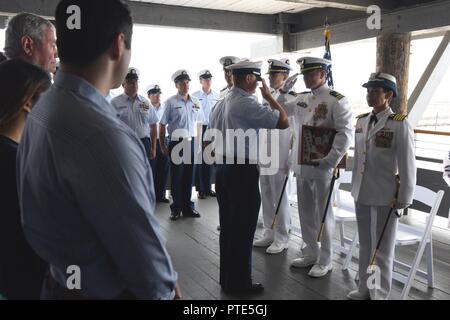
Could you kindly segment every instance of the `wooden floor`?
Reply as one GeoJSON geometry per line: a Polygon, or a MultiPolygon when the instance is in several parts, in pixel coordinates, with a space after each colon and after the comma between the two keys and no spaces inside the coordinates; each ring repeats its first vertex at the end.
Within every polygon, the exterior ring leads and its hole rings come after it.
{"type": "MultiPolygon", "coordinates": [[[[158,204],[156,213],[167,242],[167,247],[179,276],[179,282],[182,289],[184,299],[192,300],[239,299],[274,299],[278,300],[323,299],[345,299],[347,293],[357,287],[354,280],[357,268],[357,260],[353,261],[348,271],[341,271],[342,264],[344,257],[334,254],[334,270],[323,278],[317,279],[312,278],[307,275],[308,269],[294,269],[289,267],[290,261],[299,256],[299,250],[302,243],[298,230],[299,224],[297,209],[292,207],[293,232],[292,230],[288,249],[279,255],[267,255],[264,248],[253,248],[253,275],[254,281],[263,283],[265,287],[264,293],[256,296],[230,296],[221,291],[219,283],[219,232],[216,228],[218,224],[218,207],[215,198],[209,198],[205,200],[195,200],[197,208],[202,215],[200,219],[184,218],[174,222],[169,220],[170,209],[168,204],[158,204]]],[[[433,242],[434,248],[435,288],[430,290],[423,282],[416,281],[409,295],[409,299],[450,299],[450,247],[447,234],[439,234],[433,242]]],[[[410,262],[415,252],[415,246],[402,248],[395,254],[402,261],[410,262]]],[[[399,297],[402,287],[400,283],[394,281],[391,297],[395,299],[399,297]]],[[[257,236],[262,236],[262,227],[257,227],[257,236]]],[[[346,230],[351,234],[356,226],[351,226],[346,230]]]]}

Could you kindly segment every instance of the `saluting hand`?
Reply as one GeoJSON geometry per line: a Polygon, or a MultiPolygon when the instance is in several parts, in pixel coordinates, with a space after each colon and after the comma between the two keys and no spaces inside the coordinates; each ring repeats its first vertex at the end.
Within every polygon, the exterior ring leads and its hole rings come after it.
{"type": "Polygon", "coordinates": [[[281,90],[282,92],[286,93],[290,91],[291,91],[298,79],[298,73],[297,73],[292,76],[289,77],[285,82],[281,90]]]}
{"type": "Polygon", "coordinates": [[[261,92],[262,96],[265,100],[269,100],[272,96],[270,90],[270,89],[267,85],[265,80],[263,78],[262,81],[262,87],[260,87],[261,92]]]}

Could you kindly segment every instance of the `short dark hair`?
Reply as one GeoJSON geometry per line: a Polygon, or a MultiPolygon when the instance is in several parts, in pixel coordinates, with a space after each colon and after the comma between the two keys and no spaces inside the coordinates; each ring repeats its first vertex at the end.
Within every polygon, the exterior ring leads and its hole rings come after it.
{"type": "Polygon", "coordinates": [[[122,0],[62,0],[58,5],[55,13],[57,36],[57,43],[59,56],[62,63],[78,67],[84,67],[91,64],[104,53],[108,50],[112,43],[114,38],[120,33],[125,34],[125,43],[126,49],[131,49],[131,45],[133,28],[133,23],[130,11],[127,5],[122,0]],[[67,13],[67,9],[74,5],[80,7],[81,21],[80,29],[69,29],[67,25],[67,20],[72,15],[67,13]]]}
{"type": "Polygon", "coordinates": [[[20,59],[12,59],[0,63],[0,86],[2,89],[0,92],[0,129],[7,128],[14,123],[24,104],[31,98],[34,105],[40,94],[48,89],[51,84],[50,75],[44,70],[38,67],[20,59]]]}

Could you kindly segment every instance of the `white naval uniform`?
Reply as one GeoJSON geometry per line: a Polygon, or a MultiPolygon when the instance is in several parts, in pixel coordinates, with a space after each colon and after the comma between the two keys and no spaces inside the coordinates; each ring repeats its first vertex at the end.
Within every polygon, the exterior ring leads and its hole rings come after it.
{"type": "Polygon", "coordinates": [[[317,238],[320,228],[330,187],[333,171],[348,150],[352,137],[352,113],[347,99],[324,84],[311,92],[299,94],[295,99],[288,101],[289,94],[281,94],[278,99],[287,112],[288,116],[294,116],[294,142],[292,168],[297,177],[297,194],[299,206],[299,214],[303,240],[306,246],[302,251],[305,258],[316,259],[319,265],[329,265],[332,260],[332,241],[334,234],[334,217],[331,204],[328,209],[320,247],[317,241],[317,238]],[[298,160],[299,146],[301,139],[301,129],[303,125],[310,125],[320,127],[334,128],[337,132],[332,148],[327,156],[321,160],[319,166],[300,165],[298,160]]]}
{"type": "MultiPolygon", "coordinates": [[[[282,130],[278,129],[261,129],[260,134],[263,140],[263,147],[270,153],[271,148],[275,148],[276,154],[271,157],[277,156],[279,160],[275,163],[268,166],[260,165],[260,186],[262,198],[262,208],[265,237],[269,237],[274,239],[274,243],[287,243],[289,239],[289,231],[291,222],[290,209],[286,189],[281,201],[275,224],[275,230],[271,228],[274,217],[286,176],[289,172],[290,164],[290,149],[293,137],[292,129],[290,127],[282,130]],[[271,136],[275,131],[278,136],[278,141],[272,141],[271,136]]],[[[279,90],[271,89],[272,96],[276,99],[279,95],[279,90]]],[[[268,102],[264,101],[263,105],[270,109],[268,102]]]]}
{"type": "Polygon", "coordinates": [[[372,255],[375,249],[396,192],[396,176],[398,172],[400,179],[400,185],[397,203],[403,207],[412,204],[416,177],[413,130],[409,122],[401,115],[395,115],[390,108],[377,114],[378,123],[369,125],[370,113],[358,117],[355,132],[355,154],[352,179],[352,196],[354,196],[360,242],[359,268],[360,278],[358,291],[365,294],[369,291],[372,299],[388,299],[391,287],[396,232],[398,219],[395,213],[393,213],[382,240],[380,249],[377,255],[376,264],[380,269],[381,283],[379,289],[368,289],[367,283],[368,275],[366,271],[372,255]]]}

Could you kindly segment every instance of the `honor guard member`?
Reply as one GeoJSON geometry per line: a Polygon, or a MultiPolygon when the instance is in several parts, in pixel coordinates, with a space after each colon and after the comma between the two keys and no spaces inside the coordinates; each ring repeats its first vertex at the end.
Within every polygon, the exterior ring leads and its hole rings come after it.
{"type": "MultiPolygon", "coordinates": [[[[160,121],[164,112],[165,108],[161,102],[161,96],[162,92],[160,86],[156,84],[151,84],[146,88],[146,92],[148,97],[150,101],[150,107],[156,111],[157,116],[158,120],[157,127],[157,135],[156,156],[153,162],[152,168],[155,187],[156,202],[169,203],[169,201],[166,197],[166,191],[167,181],[169,174],[170,166],[169,157],[162,152],[161,147],[159,141],[159,127],[160,121]]],[[[167,146],[169,143],[168,137],[166,132],[165,142],[167,146]]]]}
{"type": "Polygon", "coordinates": [[[290,126],[285,112],[271,95],[270,90],[263,80],[262,94],[269,104],[270,108],[265,107],[258,102],[255,93],[258,83],[261,79],[261,62],[244,61],[228,67],[233,73],[234,86],[223,100],[219,101],[217,107],[221,110],[217,119],[218,123],[217,128],[223,133],[225,150],[216,150],[216,158],[222,157],[223,165],[217,166],[216,187],[219,206],[220,226],[220,283],[224,291],[229,293],[238,292],[258,293],[264,289],[260,283],[252,283],[251,268],[252,245],[261,201],[258,183],[259,175],[257,164],[257,159],[252,159],[250,149],[256,146],[257,142],[250,146],[250,138],[240,139],[233,135],[245,132],[256,138],[259,128],[284,129],[290,126]],[[254,131],[254,135],[250,134],[254,131]]]}
{"type": "Polygon", "coordinates": [[[352,115],[348,100],[341,94],[329,88],[326,82],[327,68],[332,62],[326,59],[311,57],[306,57],[296,60],[300,65],[305,85],[312,92],[306,92],[298,95],[294,100],[288,101],[290,95],[295,95],[288,92],[296,82],[292,78],[288,79],[282,89],[279,99],[289,116],[294,116],[296,141],[294,144],[293,159],[296,159],[293,166],[297,179],[297,193],[299,205],[299,214],[303,240],[306,246],[302,251],[303,257],[293,260],[291,266],[296,267],[312,267],[308,274],[312,277],[322,277],[332,270],[332,242],[334,234],[334,219],[332,206],[328,206],[324,229],[320,246],[317,240],[326,204],[330,189],[333,172],[346,153],[350,145],[353,131],[351,121],[352,115]],[[331,150],[323,159],[317,160],[314,166],[298,164],[299,143],[302,139],[301,132],[303,125],[336,129],[336,133],[331,150]]]}
{"type": "Polygon", "coordinates": [[[126,76],[122,85],[124,89],[124,93],[112,99],[111,103],[115,108],[117,112],[117,117],[135,131],[137,135],[141,140],[148,155],[148,158],[151,164],[156,155],[157,127],[158,118],[154,109],[150,107],[148,100],[144,97],[138,94],[139,72],[137,68],[129,68],[126,76]]]}
{"type": "Polygon", "coordinates": [[[220,98],[224,98],[229,91],[230,91],[233,86],[233,78],[231,70],[229,70],[226,68],[240,61],[240,58],[239,58],[235,56],[224,56],[226,57],[222,57],[219,61],[220,63],[223,67],[224,73],[224,77],[227,84],[227,86],[223,88],[220,92],[220,98]]]}
{"type": "MultiPolygon", "coordinates": [[[[260,185],[262,197],[262,206],[264,226],[264,238],[254,241],[253,245],[257,247],[268,247],[265,253],[272,254],[276,254],[281,252],[288,247],[290,220],[290,209],[286,192],[283,194],[273,230],[272,226],[279,201],[285,180],[289,172],[290,149],[292,138],[292,131],[290,127],[283,130],[267,130],[266,129],[259,131],[264,142],[264,149],[270,151],[273,147],[278,158],[276,168],[273,164],[267,167],[260,164],[260,185]],[[278,136],[278,141],[272,141],[272,134],[276,131],[278,136]]],[[[289,59],[282,59],[280,60],[270,59],[268,71],[272,98],[277,99],[279,94],[279,89],[282,88],[289,75],[292,68],[289,63],[289,59]]],[[[262,104],[267,107],[270,107],[267,101],[262,104]]]]}
{"type": "Polygon", "coordinates": [[[182,69],[175,72],[172,76],[172,78],[179,93],[169,98],[165,103],[165,109],[162,117],[160,121],[160,143],[163,153],[170,156],[171,162],[170,166],[171,174],[171,192],[173,200],[171,207],[171,220],[178,220],[182,214],[186,217],[193,217],[197,218],[201,216],[195,209],[194,204],[191,200],[192,193],[194,152],[194,138],[201,135],[201,126],[204,121],[204,117],[200,102],[194,97],[189,94],[189,84],[191,80],[190,76],[187,70],[182,69]],[[174,147],[180,143],[183,143],[183,150],[190,149],[190,161],[185,162],[184,160],[179,164],[175,164],[171,153],[174,147]],[[168,147],[164,141],[167,124],[170,141],[168,147]]]}
{"type": "Polygon", "coordinates": [[[392,204],[396,210],[401,210],[412,204],[414,188],[416,183],[416,172],[413,130],[405,115],[395,114],[389,106],[390,100],[398,95],[395,76],[384,73],[374,73],[363,87],[367,88],[367,105],[372,108],[372,112],[358,116],[355,132],[355,154],[352,179],[352,192],[355,202],[360,248],[359,261],[359,282],[358,289],[349,293],[348,298],[357,300],[368,299],[387,299],[391,288],[396,232],[399,216],[397,211],[388,216],[392,204]],[[381,282],[377,288],[369,290],[367,282],[369,275],[367,271],[368,266],[387,219],[389,219],[375,262],[376,266],[379,267],[381,282]]]}
{"type": "MultiPolygon", "coordinates": [[[[198,74],[202,89],[194,93],[193,96],[197,98],[201,103],[205,119],[202,131],[202,141],[209,122],[209,117],[212,109],[219,99],[219,94],[215,92],[211,89],[212,75],[209,70],[201,70],[198,74]]],[[[216,197],[216,193],[211,188],[212,165],[207,165],[202,157],[202,163],[195,166],[195,182],[198,193],[198,199],[204,199],[208,196],[216,197]]]]}

